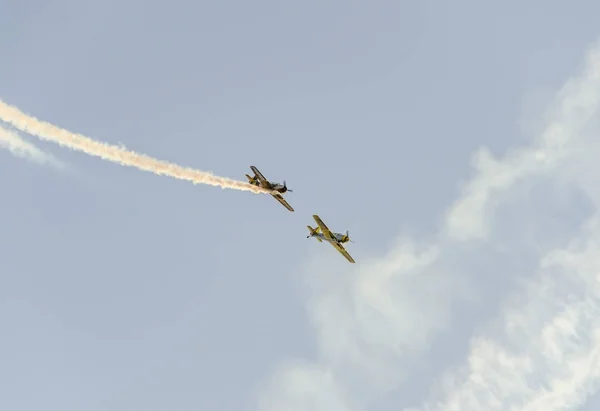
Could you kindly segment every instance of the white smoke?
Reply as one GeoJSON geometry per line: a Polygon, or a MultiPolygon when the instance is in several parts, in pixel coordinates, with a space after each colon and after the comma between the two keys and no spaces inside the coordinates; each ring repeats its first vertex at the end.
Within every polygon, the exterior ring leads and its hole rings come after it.
{"type": "Polygon", "coordinates": [[[27,159],[36,163],[43,165],[48,165],[60,169],[66,169],[65,165],[53,156],[44,152],[32,144],[23,139],[20,135],[1,126],[0,127],[0,147],[6,149],[14,155],[18,157],[27,159]]]}

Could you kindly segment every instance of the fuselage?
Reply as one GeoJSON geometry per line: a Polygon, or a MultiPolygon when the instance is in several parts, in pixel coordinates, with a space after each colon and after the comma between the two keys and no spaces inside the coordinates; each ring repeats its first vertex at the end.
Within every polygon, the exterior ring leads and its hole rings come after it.
{"type": "Polygon", "coordinates": [[[331,239],[327,237],[326,237],[321,233],[316,233],[311,235],[313,237],[317,237],[321,239],[322,240],[334,243],[345,243],[349,241],[349,237],[345,235],[340,233],[332,233],[334,238],[335,239],[331,239]]]}
{"type": "Polygon", "coordinates": [[[249,176],[247,176],[249,180],[250,184],[270,190],[274,190],[279,192],[280,193],[284,193],[288,191],[287,187],[285,185],[277,183],[273,183],[261,184],[261,182],[255,177],[253,178],[249,176]]]}
{"type": "Polygon", "coordinates": [[[285,193],[287,191],[287,187],[286,187],[282,184],[276,183],[272,183],[271,182],[270,187],[266,187],[272,190],[275,190],[281,193],[285,193]]]}

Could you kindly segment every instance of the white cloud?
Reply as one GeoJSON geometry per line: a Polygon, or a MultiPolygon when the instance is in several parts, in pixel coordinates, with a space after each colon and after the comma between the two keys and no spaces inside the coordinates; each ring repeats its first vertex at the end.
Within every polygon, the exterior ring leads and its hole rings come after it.
{"type": "MultiPolygon", "coordinates": [[[[422,410],[570,410],[585,400],[585,394],[596,389],[600,364],[596,358],[600,345],[600,286],[597,276],[600,270],[600,232],[594,218],[566,249],[551,250],[556,244],[565,243],[574,228],[565,222],[558,234],[551,230],[554,220],[543,216],[545,210],[534,203],[533,189],[543,181],[560,184],[561,189],[572,187],[596,209],[600,211],[600,192],[595,175],[599,174],[600,141],[593,130],[599,130],[596,117],[600,104],[600,50],[596,46],[589,51],[583,73],[568,82],[558,96],[557,105],[544,132],[531,146],[510,151],[501,159],[496,159],[484,148],[475,155],[475,176],[464,188],[462,196],[449,210],[445,224],[434,244],[420,246],[405,238],[384,258],[365,261],[343,271],[336,262],[318,261],[308,267],[310,291],[309,313],[317,332],[319,355],[314,364],[298,363],[283,365],[273,378],[273,385],[263,392],[261,405],[264,410],[287,409],[365,409],[381,396],[399,387],[406,374],[416,369],[436,337],[450,325],[453,304],[477,295],[483,285],[481,278],[489,270],[495,278],[502,276],[516,279],[515,273],[497,271],[514,269],[506,260],[522,264],[524,286],[509,298],[500,318],[472,340],[465,365],[447,374],[422,410]],[[313,384],[306,390],[299,381],[311,380],[313,384]],[[503,210],[512,211],[508,217],[497,214],[503,210]]],[[[566,193],[555,190],[540,198],[546,208],[566,193]]],[[[578,198],[566,198],[567,206],[576,207],[578,198]]]]}
{"type": "Polygon", "coordinates": [[[263,407],[269,409],[296,411],[319,409],[325,409],[331,411],[343,411],[349,409],[349,404],[344,402],[347,397],[342,388],[336,381],[331,371],[324,368],[319,365],[300,362],[288,364],[272,382],[272,395],[264,399],[263,407]]]}
{"type": "Polygon", "coordinates": [[[579,239],[565,249],[552,252],[542,259],[538,273],[524,288],[513,296],[505,309],[501,320],[486,332],[472,340],[466,366],[445,377],[442,401],[435,404],[424,406],[421,410],[451,411],[492,410],[548,411],[561,410],[573,410],[584,402],[588,393],[596,390],[600,374],[600,285],[598,276],[600,272],[600,228],[595,224],[585,229],[588,239],[579,239]]]}

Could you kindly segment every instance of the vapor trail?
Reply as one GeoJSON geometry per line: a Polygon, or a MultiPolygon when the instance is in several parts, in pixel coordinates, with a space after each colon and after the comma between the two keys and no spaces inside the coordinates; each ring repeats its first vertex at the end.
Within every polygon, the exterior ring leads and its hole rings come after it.
{"type": "Polygon", "coordinates": [[[121,165],[133,167],[159,175],[163,175],[191,182],[195,184],[205,184],[225,188],[258,193],[270,193],[270,191],[244,182],[223,177],[215,176],[211,173],[181,166],[157,159],[116,146],[94,140],[78,133],[73,133],[24,113],[17,108],[0,100],[0,119],[16,128],[45,140],[54,142],[62,146],[110,161],[121,165]]]}
{"type": "Polygon", "coordinates": [[[4,147],[16,156],[29,159],[39,164],[47,164],[62,169],[66,167],[60,162],[47,153],[45,153],[34,145],[24,140],[16,133],[8,130],[0,126],[0,147],[4,147]]]}

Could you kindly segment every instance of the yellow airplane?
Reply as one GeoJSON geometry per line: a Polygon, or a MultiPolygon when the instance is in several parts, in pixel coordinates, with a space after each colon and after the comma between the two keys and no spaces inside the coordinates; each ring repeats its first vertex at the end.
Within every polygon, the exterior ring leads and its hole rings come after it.
{"type": "Polygon", "coordinates": [[[328,242],[338,251],[351,263],[355,263],[354,259],[352,258],[342,245],[343,243],[352,242],[349,237],[349,233],[347,230],[345,236],[344,234],[331,232],[328,228],[323,222],[318,215],[313,215],[313,218],[319,227],[313,228],[307,224],[310,233],[306,238],[315,237],[320,243],[324,240],[328,242]]]}
{"type": "Polygon", "coordinates": [[[250,184],[270,190],[276,191],[280,194],[271,194],[274,198],[290,211],[294,212],[294,210],[281,194],[288,192],[293,192],[293,190],[289,190],[286,185],[286,181],[283,181],[283,184],[275,183],[268,181],[262,174],[255,166],[250,166],[255,175],[252,177],[245,173],[246,178],[248,179],[250,184]]]}

